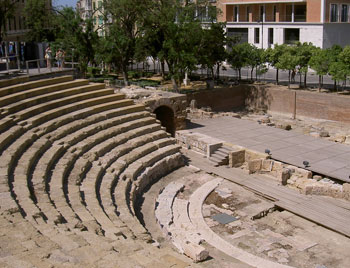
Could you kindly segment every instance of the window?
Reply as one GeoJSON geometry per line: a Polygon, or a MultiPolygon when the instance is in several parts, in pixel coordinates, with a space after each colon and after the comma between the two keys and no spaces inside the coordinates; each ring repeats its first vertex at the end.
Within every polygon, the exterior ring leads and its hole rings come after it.
{"type": "Polygon", "coordinates": [[[18,18],[18,25],[20,31],[22,28],[22,18],[20,15],[18,18]]]}
{"type": "Polygon", "coordinates": [[[96,25],[96,17],[93,17],[93,25],[96,25]]]}
{"type": "Polygon", "coordinates": [[[16,17],[13,18],[13,24],[15,32],[17,30],[16,17]]]}
{"type": "Polygon", "coordinates": [[[273,22],[276,22],[277,8],[277,7],[275,4],[273,7],[273,22]]]}
{"type": "Polygon", "coordinates": [[[8,29],[10,32],[12,28],[11,27],[11,20],[9,17],[8,22],[8,29]]]}
{"type": "Polygon", "coordinates": [[[338,22],[338,5],[336,4],[331,4],[330,18],[330,22],[338,22]]]}
{"type": "Polygon", "coordinates": [[[306,4],[296,4],[294,7],[294,21],[297,22],[306,22],[306,4]]]}
{"type": "Polygon", "coordinates": [[[237,22],[238,22],[238,16],[239,12],[238,14],[239,10],[238,12],[238,6],[234,6],[234,20],[232,21],[237,22]]]}
{"type": "Polygon", "coordinates": [[[341,8],[341,22],[348,22],[348,5],[343,4],[341,8]]]}
{"type": "Polygon", "coordinates": [[[96,10],[96,4],[97,3],[93,2],[93,10],[96,10]]]}
{"type": "Polygon", "coordinates": [[[102,7],[102,1],[98,1],[98,8],[101,9],[102,7]]]}
{"type": "Polygon", "coordinates": [[[274,30],[273,28],[269,28],[268,31],[268,39],[269,45],[272,45],[274,41],[274,30]]]}
{"type": "Polygon", "coordinates": [[[250,21],[249,15],[250,13],[250,8],[251,7],[247,6],[246,11],[246,21],[250,21]]]}
{"type": "Polygon", "coordinates": [[[227,35],[228,37],[239,38],[238,44],[239,43],[244,43],[248,42],[248,28],[228,28],[227,31],[227,35]]]}
{"type": "Polygon", "coordinates": [[[260,43],[260,28],[254,28],[254,43],[260,43]]]}
{"type": "Polygon", "coordinates": [[[103,16],[100,16],[98,17],[99,21],[98,19],[98,24],[101,25],[103,24],[103,16]]]}
{"type": "Polygon", "coordinates": [[[285,44],[294,44],[299,41],[300,41],[300,29],[291,28],[291,29],[286,28],[284,34],[284,38],[285,44]]]}

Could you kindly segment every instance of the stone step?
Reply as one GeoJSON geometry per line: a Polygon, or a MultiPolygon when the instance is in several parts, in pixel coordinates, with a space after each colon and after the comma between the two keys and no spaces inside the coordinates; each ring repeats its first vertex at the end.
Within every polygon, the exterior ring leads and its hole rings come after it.
{"type": "Polygon", "coordinates": [[[104,89],[104,84],[93,84],[89,85],[83,86],[79,88],[87,92],[65,97],[55,100],[48,101],[22,110],[13,115],[16,119],[18,121],[24,120],[39,114],[49,112],[57,107],[62,108],[69,104],[74,104],[77,102],[90,99],[97,97],[113,94],[113,90],[109,89],[104,89]]]}
{"type": "Polygon", "coordinates": [[[16,92],[18,93],[8,95],[0,98],[0,104],[1,110],[5,111],[4,115],[15,112],[46,101],[52,100],[63,97],[82,92],[86,89],[81,86],[88,85],[88,80],[80,79],[66,82],[33,89],[22,92],[16,92]]]}
{"type": "MultiPolygon", "coordinates": [[[[71,186],[76,184],[78,178],[72,178],[71,180],[69,174],[65,171],[71,169],[81,155],[91,149],[96,145],[96,141],[108,138],[102,131],[97,133],[101,138],[90,138],[91,142],[84,145],[77,143],[75,146],[76,150],[71,148],[61,157],[57,163],[53,172],[52,177],[50,184],[50,196],[54,203],[58,202],[60,200],[65,200],[64,192],[65,192],[64,188],[67,188],[69,195],[73,212],[76,212],[79,217],[82,218],[81,215],[84,215],[85,220],[94,221],[94,219],[89,213],[83,205],[80,200],[80,192],[78,188],[75,192],[71,190],[71,186]],[[68,176],[68,182],[64,179],[68,176]],[[75,203],[71,203],[74,199],[75,203]],[[73,153],[70,153],[72,149],[73,153]]],[[[123,133],[129,129],[131,134],[136,133],[136,128],[145,123],[150,122],[156,120],[153,118],[146,118],[144,119],[137,119],[120,125],[120,128],[114,128],[110,130],[113,135],[111,136],[119,136],[118,134],[123,133]]],[[[150,128],[147,124],[148,128],[152,129],[152,124],[150,128]]]]}
{"type": "Polygon", "coordinates": [[[59,76],[61,77],[56,77],[52,78],[44,79],[33,81],[29,81],[29,77],[18,78],[16,78],[21,80],[19,83],[18,80],[6,81],[11,83],[7,85],[2,87],[1,88],[1,83],[7,82],[3,80],[0,80],[0,97],[4,96],[18,92],[21,92],[39,87],[41,87],[51,85],[58,83],[61,83],[73,80],[73,76],[59,76]]]}
{"type": "Polygon", "coordinates": [[[31,128],[37,126],[46,122],[52,119],[71,113],[75,111],[105,103],[112,102],[120,100],[124,98],[124,94],[111,94],[113,95],[108,95],[80,101],[73,103],[57,108],[51,110],[34,116],[32,116],[22,123],[28,128],[31,128]]]}
{"type": "Polygon", "coordinates": [[[50,120],[35,128],[33,131],[39,135],[43,135],[49,132],[48,137],[51,140],[59,139],[70,133],[94,123],[104,120],[109,117],[110,114],[117,116],[129,113],[137,112],[142,111],[144,107],[138,105],[134,105],[132,101],[127,99],[123,99],[108,103],[94,106],[71,112],[50,120]]]}
{"type": "Polygon", "coordinates": [[[18,76],[20,77],[15,77],[13,78],[0,80],[0,88],[8,87],[10,86],[17,85],[21,83],[24,83],[29,81],[29,76],[18,76]]]}

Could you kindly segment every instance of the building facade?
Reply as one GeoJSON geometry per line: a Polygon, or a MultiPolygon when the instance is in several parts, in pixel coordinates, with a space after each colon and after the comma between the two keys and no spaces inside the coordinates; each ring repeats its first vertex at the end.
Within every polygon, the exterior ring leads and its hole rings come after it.
{"type": "Polygon", "coordinates": [[[97,31],[99,36],[104,36],[105,34],[105,24],[103,10],[103,1],[101,0],[78,0],[77,3],[77,10],[79,10],[80,15],[83,20],[85,20],[89,18],[92,18],[94,26],[94,30],[97,31]]]}
{"type": "Polygon", "coordinates": [[[316,47],[327,48],[335,44],[343,46],[350,45],[350,0],[219,0],[218,7],[223,11],[218,20],[227,22],[227,32],[228,36],[240,36],[242,42],[248,42],[262,48],[272,47],[276,44],[291,44],[298,41],[303,42],[312,42],[316,47]]]}

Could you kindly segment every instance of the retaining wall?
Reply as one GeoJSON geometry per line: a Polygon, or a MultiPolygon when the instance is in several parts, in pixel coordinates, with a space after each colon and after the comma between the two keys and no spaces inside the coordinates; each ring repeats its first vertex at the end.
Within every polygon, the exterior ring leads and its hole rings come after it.
{"type": "Polygon", "coordinates": [[[197,100],[198,107],[210,106],[215,111],[231,111],[238,108],[248,107],[260,110],[266,110],[272,112],[287,114],[291,116],[295,113],[296,117],[301,116],[309,117],[319,119],[331,120],[350,123],[350,96],[325,93],[312,92],[301,90],[289,90],[285,88],[269,88],[264,85],[240,85],[234,87],[210,90],[188,94],[187,97],[188,103],[193,99],[197,100]]]}

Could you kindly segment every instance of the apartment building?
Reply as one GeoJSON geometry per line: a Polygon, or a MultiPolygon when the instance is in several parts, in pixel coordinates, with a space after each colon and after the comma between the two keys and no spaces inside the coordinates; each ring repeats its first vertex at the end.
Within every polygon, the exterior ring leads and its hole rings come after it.
{"type": "Polygon", "coordinates": [[[77,10],[79,10],[81,18],[84,20],[90,18],[92,18],[94,26],[95,31],[97,31],[99,36],[104,36],[105,34],[105,26],[103,12],[103,1],[101,0],[78,0],[77,3],[77,10]]]}
{"type": "Polygon", "coordinates": [[[273,47],[274,44],[291,44],[297,41],[304,42],[311,42],[315,45],[322,48],[328,48],[335,44],[343,46],[350,45],[350,0],[219,0],[217,6],[223,11],[217,21],[223,21],[227,23],[227,34],[230,36],[240,36],[242,42],[248,42],[262,48],[273,47]]]}

